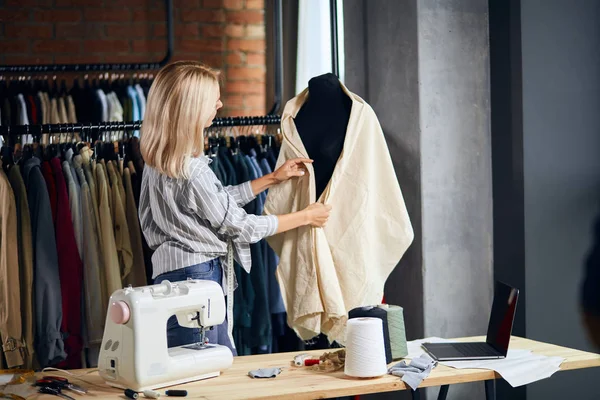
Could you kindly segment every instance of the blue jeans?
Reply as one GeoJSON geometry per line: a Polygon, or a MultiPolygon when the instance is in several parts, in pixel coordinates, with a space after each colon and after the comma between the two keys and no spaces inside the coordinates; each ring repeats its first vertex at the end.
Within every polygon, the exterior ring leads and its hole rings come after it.
{"type": "MultiPolygon", "coordinates": [[[[222,285],[222,269],[219,259],[213,259],[213,260],[199,264],[164,273],[156,277],[153,283],[158,284],[165,280],[172,282],[185,281],[189,278],[195,279],[212,280],[222,285]]],[[[183,327],[179,325],[175,316],[171,316],[167,323],[167,335],[168,347],[174,347],[196,343],[200,341],[200,329],[183,327]]],[[[223,324],[214,327],[210,330],[206,331],[206,336],[210,343],[223,345],[228,347],[232,352],[235,357],[237,354],[231,343],[227,333],[228,324],[227,321],[228,315],[223,324]]]]}

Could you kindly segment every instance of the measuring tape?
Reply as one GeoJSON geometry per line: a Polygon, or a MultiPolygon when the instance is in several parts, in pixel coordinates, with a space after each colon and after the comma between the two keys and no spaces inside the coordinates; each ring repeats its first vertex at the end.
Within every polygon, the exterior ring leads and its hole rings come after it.
{"type": "Polygon", "coordinates": [[[21,369],[0,369],[0,375],[9,374],[14,375],[12,379],[6,384],[9,385],[22,384],[29,378],[33,377],[35,374],[33,370],[21,369]]]}
{"type": "Polygon", "coordinates": [[[234,298],[233,294],[234,290],[234,266],[233,247],[231,239],[228,239],[227,262],[227,306],[227,312],[226,316],[228,324],[228,335],[232,346],[235,350],[235,345],[233,337],[233,323],[234,325],[233,316],[234,298]]]}
{"type": "Polygon", "coordinates": [[[0,392],[0,398],[5,398],[15,400],[27,400],[23,397],[18,395],[8,393],[4,393],[0,392]]]}

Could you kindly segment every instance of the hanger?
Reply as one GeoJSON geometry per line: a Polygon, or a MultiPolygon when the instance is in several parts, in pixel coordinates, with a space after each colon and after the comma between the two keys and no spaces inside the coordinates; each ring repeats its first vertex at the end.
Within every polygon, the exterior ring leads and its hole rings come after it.
{"type": "Polygon", "coordinates": [[[122,136],[120,140],[119,141],[119,148],[121,155],[122,160],[128,160],[127,147],[127,145],[126,145],[129,141],[129,134],[128,132],[125,128],[125,122],[121,123],[122,129],[122,136]]]}
{"type": "Polygon", "coordinates": [[[42,91],[49,94],[50,90],[48,79],[48,76],[44,76],[41,82],[41,91],[42,91]]]}
{"type": "MultiPolygon", "coordinates": [[[[13,165],[14,165],[13,152],[12,148],[9,146],[4,144],[3,138],[1,138],[2,140],[2,146],[0,150],[0,156],[2,160],[2,165],[5,172],[8,172],[9,168],[13,165]]],[[[8,126],[7,129],[8,138],[10,138],[10,126],[8,126]]]]}
{"type": "Polygon", "coordinates": [[[0,96],[4,96],[8,90],[8,85],[6,79],[0,77],[0,96]]]}
{"type": "MultiPolygon", "coordinates": [[[[234,134],[230,136],[232,138],[231,139],[229,143],[230,154],[234,156],[238,154],[239,150],[238,139],[238,134],[234,134]]],[[[229,128],[227,129],[231,132],[235,132],[235,129],[229,128]]]]}
{"type": "Polygon", "coordinates": [[[33,155],[37,158],[41,160],[43,157],[43,146],[39,143],[39,139],[40,139],[41,134],[40,132],[40,136],[36,135],[33,136],[33,146],[34,153],[33,155]]]}
{"type": "Polygon", "coordinates": [[[73,94],[73,92],[81,90],[80,89],[79,76],[73,78],[73,82],[71,88],[69,92],[69,94],[73,94]]]}
{"type": "Polygon", "coordinates": [[[44,161],[49,161],[52,157],[53,152],[54,154],[54,145],[55,147],[54,140],[55,138],[53,132],[52,133],[50,128],[49,137],[49,142],[47,146],[43,149],[43,155],[41,159],[44,161]]]}
{"type": "Polygon", "coordinates": [[[63,143],[62,148],[62,152],[65,156],[69,149],[72,149],[72,145],[73,137],[74,133],[72,128],[73,124],[68,124],[65,128],[65,133],[66,137],[64,142],[63,143]]]}
{"type": "Polygon", "coordinates": [[[66,81],[63,77],[63,79],[61,79],[60,92],[60,96],[65,96],[69,93],[68,92],[66,84],[66,81]]]}
{"type": "MultiPolygon", "coordinates": [[[[23,161],[25,161],[33,157],[33,148],[31,144],[26,144],[23,146],[22,157],[23,161]]],[[[29,125],[26,125],[26,138],[29,134],[29,125]]]]}
{"type": "Polygon", "coordinates": [[[51,93],[51,97],[58,97],[59,93],[58,85],[57,81],[57,77],[55,74],[53,77],[53,81],[51,93]]]}

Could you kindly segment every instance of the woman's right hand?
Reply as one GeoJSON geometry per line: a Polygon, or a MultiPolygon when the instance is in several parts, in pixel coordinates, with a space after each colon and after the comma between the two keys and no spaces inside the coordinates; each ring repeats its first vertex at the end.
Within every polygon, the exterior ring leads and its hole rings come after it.
{"type": "Polygon", "coordinates": [[[330,214],[332,207],[321,203],[313,203],[307,207],[304,211],[305,212],[308,224],[315,227],[321,227],[325,226],[330,214]]]}

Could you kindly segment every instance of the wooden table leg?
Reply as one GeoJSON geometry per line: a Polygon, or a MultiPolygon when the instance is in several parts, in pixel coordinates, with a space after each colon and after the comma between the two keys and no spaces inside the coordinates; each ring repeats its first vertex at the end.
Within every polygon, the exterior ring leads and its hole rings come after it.
{"type": "Polygon", "coordinates": [[[485,386],[486,400],[495,400],[496,398],[495,393],[496,395],[495,388],[495,380],[493,379],[491,380],[486,380],[485,382],[485,386]]]}
{"type": "Polygon", "coordinates": [[[440,390],[438,394],[437,400],[446,400],[449,388],[449,385],[444,385],[440,387],[440,390]]]}

